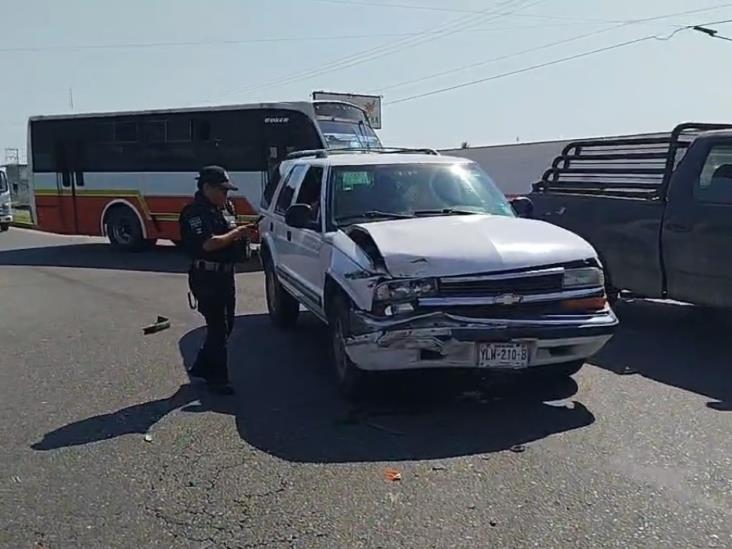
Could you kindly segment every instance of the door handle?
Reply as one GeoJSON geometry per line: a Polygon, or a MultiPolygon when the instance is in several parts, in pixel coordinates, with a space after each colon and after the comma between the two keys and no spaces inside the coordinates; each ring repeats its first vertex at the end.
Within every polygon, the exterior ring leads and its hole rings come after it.
{"type": "Polygon", "coordinates": [[[666,225],[666,226],[669,231],[681,233],[687,233],[692,231],[692,227],[690,226],[679,223],[670,223],[666,225]]]}
{"type": "Polygon", "coordinates": [[[292,235],[291,231],[289,229],[286,234],[287,234],[287,240],[290,241],[291,241],[292,235]]]}

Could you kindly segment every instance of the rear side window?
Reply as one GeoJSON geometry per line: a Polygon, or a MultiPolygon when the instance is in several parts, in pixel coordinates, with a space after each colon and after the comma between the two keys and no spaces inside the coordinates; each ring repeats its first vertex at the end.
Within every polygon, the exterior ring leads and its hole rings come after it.
{"type": "Polygon", "coordinates": [[[300,165],[294,167],[289,174],[284,184],[279,193],[275,207],[275,212],[283,216],[293,201],[294,192],[307,169],[307,165],[300,165]]]}
{"type": "Polygon", "coordinates": [[[694,189],[694,198],[702,202],[732,205],[732,144],[723,145],[716,145],[712,147],[706,160],[697,184],[694,189]]]}

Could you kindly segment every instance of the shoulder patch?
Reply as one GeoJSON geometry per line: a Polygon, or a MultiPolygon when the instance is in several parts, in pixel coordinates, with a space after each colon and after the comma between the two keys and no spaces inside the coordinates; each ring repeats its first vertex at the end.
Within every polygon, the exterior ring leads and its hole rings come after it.
{"type": "Polygon", "coordinates": [[[188,220],[188,224],[194,233],[199,235],[203,234],[203,219],[198,215],[194,215],[196,216],[191,216],[188,220]]]}

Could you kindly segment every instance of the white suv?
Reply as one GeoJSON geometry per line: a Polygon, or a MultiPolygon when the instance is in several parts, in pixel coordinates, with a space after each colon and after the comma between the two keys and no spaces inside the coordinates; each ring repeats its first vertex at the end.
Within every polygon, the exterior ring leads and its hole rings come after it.
{"type": "Polygon", "coordinates": [[[259,226],[269,314],[276,327],[291,328],[296,323],[301,304],[330,327],[334,366],[340,388],[350,396],[359,390],[367,372],[419,368],[469,368],[493,370],[527,370],[553,375],[572,375],[609,340],[618,322],[606,300],[602,267],[592,246],[576,235],[549,223],[517,217],[516,211],[478,165],[466,159],[423,153],[381,150],[358,153],[316,151],[295,153],[279,167],[278,175],[264,191],[259,226]]]}

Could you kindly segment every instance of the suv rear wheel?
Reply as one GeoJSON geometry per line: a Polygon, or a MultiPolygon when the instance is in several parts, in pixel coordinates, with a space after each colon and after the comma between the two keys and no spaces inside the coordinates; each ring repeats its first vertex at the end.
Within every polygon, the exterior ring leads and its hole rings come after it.
{"type": "Polygon", "coordinates": [[[274,268],[272,260],[268,258],[264,262],[266,299],[269,315],[271,320],[276,327],[283,329],[288,329],[295,326],[299,315],[299,304],[295,298],[290,295],[280,283],[274,268]]]}

